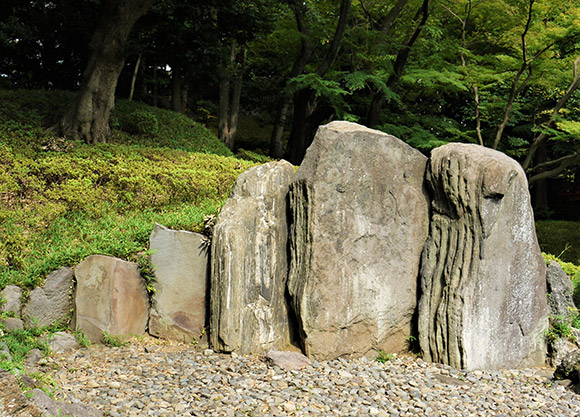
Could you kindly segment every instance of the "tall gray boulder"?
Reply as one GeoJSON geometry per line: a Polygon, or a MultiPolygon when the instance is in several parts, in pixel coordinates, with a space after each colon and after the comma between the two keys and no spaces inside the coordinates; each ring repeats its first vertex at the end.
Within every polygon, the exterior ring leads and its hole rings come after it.
{"type": "Polygon", "coordinates": [[[73,281],[73,272],[71,268],[63,267],[49,274],[42,286],[32,290],[28,299],[22,309],[22,316],[26,328],[38,326],[48,326],[57,323],[67,324],[71,317],[71,312],[73,305],[72,299],[73,281]]]}
{"type": "Polygon", "coordinates": [[[290,233],[291,263],[288,288],[297,317],[306,355],[319,359],[331,359],[343,356],[361,356],[374,348],[392,352],[404,350],[411,334],[411,322],[417,303],[416,295],[420,256],[428,231],[428,198],[423,184],[427,158],[395,137],[349,122],[333,122],[320,128],[299,169],[290,191],[292,222],[290,233]]]}
{"type": "Polygon", "coordinates": [[[436,149],[432,153],[427,177],[432,197],[432,214],[429,237],[422,258],[421,283],[422,294],[419,306],[419,340],[424,359],[467,369],[490,369],[539,365],[545,362],[546,346],[543,335],[548,325],[545,267],[537,242],[526,177],[518,163],[500,152],[471,144],[449,144],[436,149]]]}
{"type": "Polygon", "coordinates": [[[84,332],[88,339],[94,342],[102,342],[104,332],[114,336],[144,335],[147,325],[149,309],[149,302],[147,292],[143,281],[140,276],[137,264],[116,258],[99,255],[92,255],[83,260],[74,270],[77,283],[75,297],[76,330],[80,330],[84,332]]]}
{"type": "Polygon", "coordinates": [[[166,339],[188,342],[199,339],[204,330],[206,315],[206,293],[208,274],[208,249],[203,235],[186,231],[178,231],[169,229],[159,224],[155,224],[150,240],[151,262],[154,266],[154,272],[156,280],[149,323],[149,333],[154,336],[166,339]]]}
{"type": "Polygon", "coordinates": [[[282,348],[290,342],[290,335],[287,304],[285,300],[285,287],[287,279],[287,195],[289,185],[294,175],[294,167],[285,160],[267,164],[249,169],[238,177],[233,193],[222,209],[213,231],[211,264],[210,343],[215,350],[242,353],[264,353],[273,347],[282,348]]]}

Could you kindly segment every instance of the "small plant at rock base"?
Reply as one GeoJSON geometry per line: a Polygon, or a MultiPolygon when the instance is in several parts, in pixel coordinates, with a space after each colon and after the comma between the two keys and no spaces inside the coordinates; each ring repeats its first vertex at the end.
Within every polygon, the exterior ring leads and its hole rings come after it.
{"type": "MultiPolygon", "coordinates": [[[[570,339],[571,341],[575,341],[575,337],[572,332],[570,324],[563,317],[559,316],[554,317],[550,317],[550,322],[549,329],[545,331],[545,336],[548,343],[554,342],[556,340],[563,338],[570,339]]],[[[577,318],[573,319],[576,320],[577,318]]]]}
{"type": "Polygon", "coordinates": [[[104,331],[103,336],[103,340],[104,344],[110,347],[123,347],[127,345],[129,343],[121,336],[119,336],[111,335],[104,331]]]}
{"type": "Polygon", "coordinates": [[[385,351],[381,350],[377,351],[378,355],[376,358],[376,361],[380,363],[385,363],[394,359],[394,354],[392,353],[386,353],[385,351]]]}
{"type": "Polygon", "coordinates": [[[90,347],[91,343],[91,342],[87,337],[82,331],[75,331],[74,334],[76,340],[82,347],[86,348],[90,347]]]}

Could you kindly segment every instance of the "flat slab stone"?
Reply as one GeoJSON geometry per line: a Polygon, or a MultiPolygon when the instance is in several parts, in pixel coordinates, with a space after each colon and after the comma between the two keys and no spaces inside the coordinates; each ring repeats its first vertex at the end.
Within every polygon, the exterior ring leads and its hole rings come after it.
{"type": "Polygon", "coordinates": [[[80,330],[84,332],[88,339],[94,342],[103,342],[103,332],[115,336],[143,335],[146,331],[149,309],[149,302],[146,289],[136,264],[111,257],[99,255],[91,255],[75,267],[75,275],[77,282],[75,301],[76,330],[80,330]]]}
{"type": "Polygon", "coordinates": [[[428,233],[428,198],[424,184],[427,157],[393,136],[352,123],[333,122],[320,128],[290,188],[290,202],[292,217],[290,232],[291,267],[288,282],[289,294],[297,316],[306,356],[327,360],[345,356],[362,356],[372,350],[398,352],[406,349],[411,331],[411,323],[417,302],[417,286],[420,256],[428,233]]]}
{"type": "Polygon", "coordinates": [[[156,223],[150,238],[151,259],[156,279],[149,324],[149,334],[161,338],[186,342],[198,341],[204,331],[206,320],[206,294],[208,275],[208,245],[203,235],[186,231],[174,231],[156,223]]]}

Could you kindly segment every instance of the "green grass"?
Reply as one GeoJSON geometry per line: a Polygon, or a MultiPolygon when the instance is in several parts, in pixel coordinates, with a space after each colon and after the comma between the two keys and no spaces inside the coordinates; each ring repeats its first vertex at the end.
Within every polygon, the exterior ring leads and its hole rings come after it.
{"type": "Polygon", "coordinates": [[[563,261],[580,265],[580,222],[553,220],[536,221],[536,228],[538,239],[542,252],[553,254],[563,261]]]}
{"type": "Polygon", "coordinates": [[[48,273],[62,266],[73,266],[91,254],[102,254],[137,261],[147,249],[149,237],[155,222],[177,229],[202,231],[204,217],[216,214],[230,193],[239,174],[256,163],[235,158],[227,148],[208,130],[182,115],[132,102],[119,101],[113,119],[114,131],[110,144],[87,145],[58,137],[45,129],[55,123],[73,97],[69,92],[21,91],[0,91],[0,289],[11,283],[30,290],[41,284],[48,273]]]}

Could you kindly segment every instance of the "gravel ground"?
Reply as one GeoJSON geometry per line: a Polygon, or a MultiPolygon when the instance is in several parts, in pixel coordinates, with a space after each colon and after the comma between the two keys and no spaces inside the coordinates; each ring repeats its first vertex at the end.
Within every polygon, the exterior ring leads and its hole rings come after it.
{"type": "Polygon", "coordinates": [[[365,359],[314,362],[313,366],[297,371],[286,371],[268,364],[257,356],[218,355],[208,350],[185,345],[139,342],[120,348],[97,346],[67,354],[56,355],[48,359],[48,364],[53,368],[52,375],[59,387],[55,398],[72,402],[84,402],[102,410],[110,416],[346,416],[580,416],[580,396],[551,379],[552,371],[548,368],[516,370],[463,372],[443,365],[427,363],[415,357],[397,356],[383,364],[365,359]]]}

